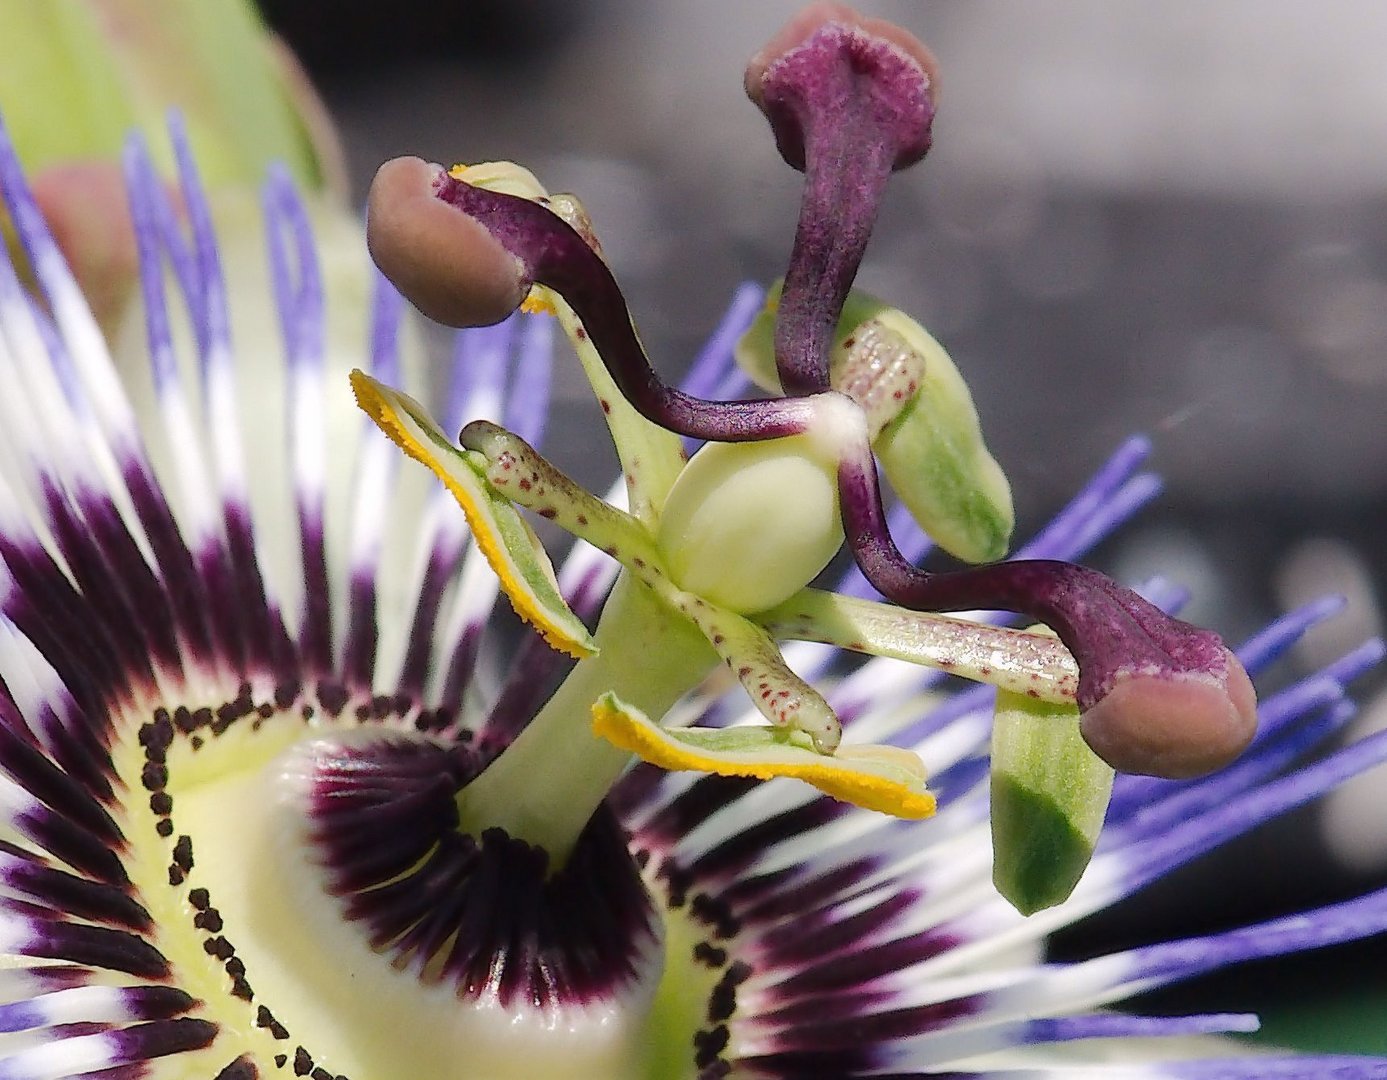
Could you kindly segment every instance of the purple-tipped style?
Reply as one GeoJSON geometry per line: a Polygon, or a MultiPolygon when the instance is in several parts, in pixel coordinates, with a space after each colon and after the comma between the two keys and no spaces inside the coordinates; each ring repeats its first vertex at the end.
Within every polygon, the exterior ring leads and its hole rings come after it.
{"type": "Polygon", "coordinates": [[[706,440],[734,442],[764,439],[802,433],[812,422],[813,408],[806,402],[788,399],[707,402],[665,384],[652,368],[634,332],[625,300],[610,270],[581,234],[549,209],[527,199],[470,185],[447,175],[439,175],[433,184],[438,198],[480,224],[523,268],[523,282],[551,287],[573,308],[624,396],[648,418],[683,435],[706,440]]]}
{"type": "Polygon", "coordinates": [[[504,250],[486,228],[467,216],[447,213],[433,196],[440,170],[416,158],[398,158],[380,167],[369,191],[367,240],[371,255],[379,268],[422,312],[437,321],[452,326],[482,326],[499,322],[521,305],[529,286],[524,279],[524,267],[504,250]]]}
{"type": "Polygon", "coordinates": [[[828,353],[838,319],[870,237],[880,200],[891,172],[917,162],[929,150],[934,112],[934,61],[924,46],[903,30],[881,20],[865,19],[844,5],[820,3],[799,14],[747,65],[746,92],[768,118],[783,159],[805,175],[799,222],[779,304],[775,340],[776,365],[783,390],[794,395],[816,393],[829,387],[828,353]]]}
{"type": "Polygon", "coordinates": [[[839,470],[841,508],[847,541],[865,578],[884,595],[903,606],[924,611],[1004,610],[1019,613],[1050,626],[1072,652],[1081,672],[1076,700],[1083,712],[1082,731],[1091,748],[1121,771],[1173,778],[1201,775],[1228,764],[1249,744],[1256,730],[1256,696],[1244,669],[1216,634],[1177,619],[1093,569],[1053,560],[1009,561],[948,573],[926,573],[907,562],[889,536],[871,455],[863,448],[857,459],[845,458],[839,470]]]}

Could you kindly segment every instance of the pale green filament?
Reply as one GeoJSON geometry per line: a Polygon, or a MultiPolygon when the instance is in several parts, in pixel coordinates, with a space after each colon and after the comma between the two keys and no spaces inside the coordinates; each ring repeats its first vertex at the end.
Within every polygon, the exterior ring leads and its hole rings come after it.
{"type": "Polygon", "coordinates": [[[589,719],[593,704],[605,693],[613,690],[648,714],[662,716],[717,664],[717,656],[692,624],[678,618],[643,585],[623,575],[606,604],[595,635],[600,653],[579,663],[552,698],[506,750],[478,778],[464,788],[458,798],[462,830],[476,834],[495,827],[548,851],[551,869],[562,865],[595,809],[629,763],[632,756],[593,735],[589,719]]]}
{"type": "Polygon", "coordinates": [[[918,612],[874,601],[806,588],[776,607],[758,614],[755,619],[776,638],[816,641],[854,652],[898,659],[939,669],[970,680],[992,684],[1003,690],[1052,703],[1073,704],[1077,692],[1078,669],[1071,654],[1051,632],[1033,629],[1023,630],[994,626],[948,615],[918,612]]]}

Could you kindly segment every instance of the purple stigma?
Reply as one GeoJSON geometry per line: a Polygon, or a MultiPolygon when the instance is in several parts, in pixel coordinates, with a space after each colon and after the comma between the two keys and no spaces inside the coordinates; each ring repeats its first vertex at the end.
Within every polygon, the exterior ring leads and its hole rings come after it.
{"type": "Polygon", "coordinates": [[[905,31],[881,20],[867,20],[841,4],[817,4],[796,17],[748,64],[746,92],[769,119],[782,158],[806,175],[797,230],[778,310],[775,339],[776,366],[785,393],[799,395],[821,392],[829,387],[828,353],[841,310],[861,262],[890,172],[917,162],[930,147],[934,104],[934,64],[929,52],[905,31]]]}

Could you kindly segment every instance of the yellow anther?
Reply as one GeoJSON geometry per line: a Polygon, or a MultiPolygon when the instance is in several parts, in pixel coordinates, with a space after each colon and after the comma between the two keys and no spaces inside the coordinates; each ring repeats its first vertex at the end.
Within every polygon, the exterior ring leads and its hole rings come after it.
{"type": "Polygon", "coordinates": [[[550,297],[549,290],[539,286],[531,289],[520,306],[520,311],[527,314],[536,314],[557,315],[556,310],[550,297]]]}
{"type": "Polygon", "coordinates": [[[451,445],[418,403],[355,369],[350,376],[357,403],[399,448],[434,472],[461,506],[480,550],[498,577],[502,588],[521,618],[537,628],[551,647],[577,658],[594,655],[597,649],[583,624],[565,604],[555,582],[552,569],[529,528],[507,501],[493,494],[482,477],[468,463],[463,451],[451,445]]]}
{"type": "Polygon", "coordinates": [[[546,201],[549,193],[531,171],[517,164],[507,161],[483,162],[470,165],[456,164],[447,172],[450,177],[473,186],[537,201],[546,201]]]}
{"type": "Polygon", "coordinates": [[[917,754],[893,746],[841,746],[835,755],[823,755],[796,741],[796,734],[768,727],[741,727],[718,729],[665,729],[608,693],[593,704],[593,728],[596,735],[660,768],[766,779],[785,777],[801,780],[837,799],[868,809],[907,819],[932,817],[937,806],[934,796],[925,789],[925,769],[917,754]]]}

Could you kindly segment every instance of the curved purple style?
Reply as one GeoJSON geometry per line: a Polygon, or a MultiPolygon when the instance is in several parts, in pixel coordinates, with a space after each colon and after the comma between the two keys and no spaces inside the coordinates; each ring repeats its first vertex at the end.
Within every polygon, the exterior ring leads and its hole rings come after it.
{"type": "Polygon", "coordinates": [[[634,332],[624,297],[606,264],[579,233],[549,209],[525,198],[475,187],[445,174],[435,181],[435,195],[483,226],[504,249],[520,261],[527,284],[540,284],[556,290],[575,311],[621,392],[644,416],[668,429],[696,439],[733,442],[758,440],[803,433],[813,418],[813,406],[803,398],[712,402],[693,397],[665,384],[652,368],[634,332]]]}
{"type": "Polygon", "coordinates": [[[915,611],[1006,610],[1038,620],[1053,629],[1074,656],[1080,671],[1077,702],[1084,715],[1082,732],[1096,753],[1121,770],[1177,778],[1210,772],[1236,757],[1256,733],[1256,699],[1245,671],[1217,634],[1179,620],[1095,570],[1062,561],[1039,559],[999,562],[948,573],[926,573],[907,562],[888,532],[873,460],[865,446],[854,456],[845,456],[839,467],[840,503],[847,542],[862,573],[883,595],[915,611]]]}

